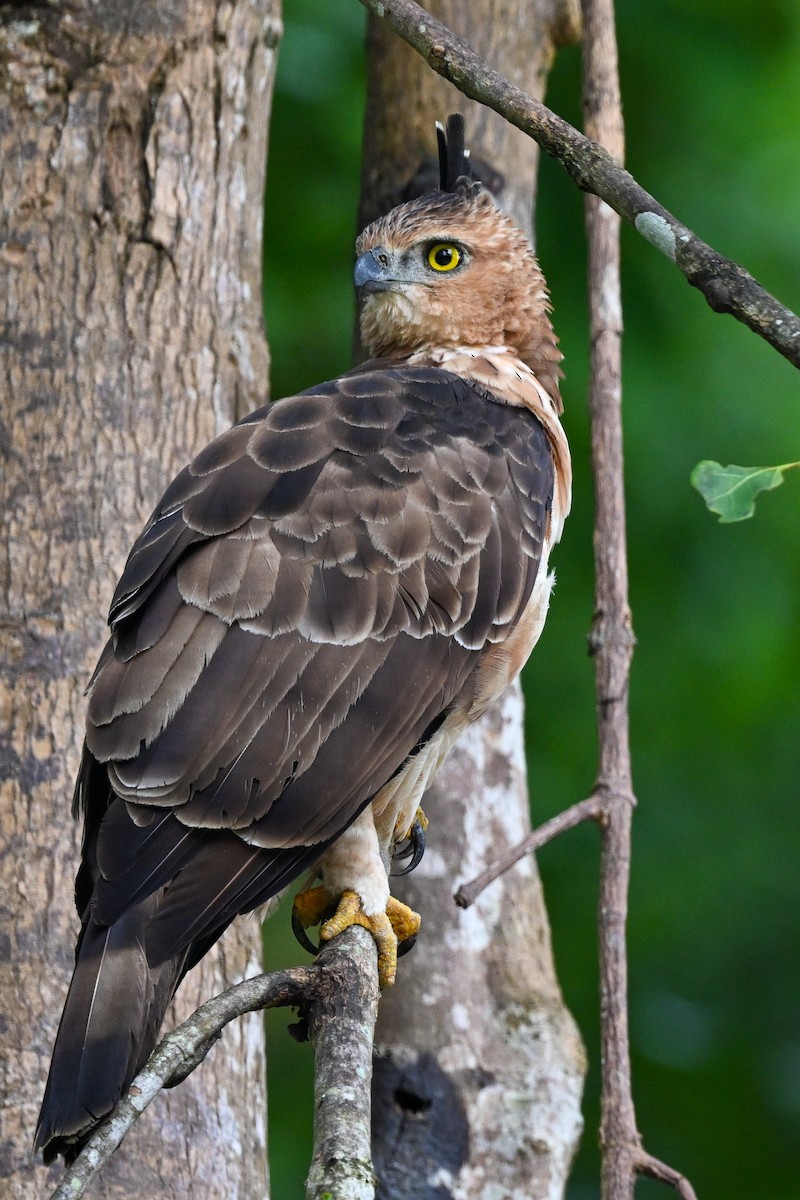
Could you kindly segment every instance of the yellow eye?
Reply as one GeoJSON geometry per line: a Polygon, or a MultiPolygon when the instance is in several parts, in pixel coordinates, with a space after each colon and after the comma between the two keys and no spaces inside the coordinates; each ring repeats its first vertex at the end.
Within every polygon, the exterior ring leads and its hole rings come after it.
{"type": "Polygon", "coordinates": [[[427,261],[431,268],[438,272],[445,272],[453,270],[461,260],[461,253],[456,245],[449,243],[436,243],[428,250],[427,261]]]}

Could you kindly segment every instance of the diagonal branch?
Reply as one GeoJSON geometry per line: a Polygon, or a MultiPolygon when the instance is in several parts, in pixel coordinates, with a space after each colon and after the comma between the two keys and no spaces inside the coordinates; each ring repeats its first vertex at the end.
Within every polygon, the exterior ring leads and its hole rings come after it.
{"type": "Polygon", "coordinates": [[[204,1059],[226,1025],[235,1018],[258,1009],[305,1004],[312,999],[319,975],[319,967],[289,969],[247,979],[201,1005],[187,1020],[163,1039],[145,1066],[137,1075],[109,1118],[96,1129],[51,1196],[49,1200],[78,1200],[143,1112],[161,1090],[182,1082],[204,1059]]]}
{"type": "Polygon", "coordinates": [[[636,1168],[639,1173],[664,1183],[673,1188],[677,1193],[681,1200],[697,1200],[696,1194],[690,1182],[677,1171],[643,1151],[636,1160],[636,1168]]]}
{"type": "Polygon", "coordinates": [[[490,107],[534,139],[546,153],[561,163],[579,187],[600,197],[654,246],[672,260],[691,285],[699,289],[714,311],[729,313],[769,343],[796,366],[800,368],[800,318],[771,295],[743,267],[721,255],[677,219],[626,172],[602,146],[581,134],[561,118],[489,66],[471,47],[412,0],[360,0],[363,5],[385,21],[426,60],[430,67],[455,85],[462,93],[490,107]]]}
{"type": "Polygon", "coordinates": [[[201,1064],[227,1024],[248,1012],[275,1007],[299,1008],[315,1049],[315,1108],[314,1155],[306,1196],[311,1200],[333,1193],[341,1200],[373,1200],[369,1155],[372,1042],[378,1002],[377,957],[370,933],[357,927],[347,930],[324,948],[314,966],[291,968],[246,979],[200,1006],[187,1020],[163,1039],[108,1119],[97,1128],[48,1200],[78,1200],[144,1111],[162,1089],[178,1085],[201,1064]]]}
{"type": "Polygon", "coordinates": [[[604,806],[600,796],[594,794],[585,800],[577,803],[537,827],[522,841],[513,846],[505,853],[492,862],[476,877],[458,888],[454,896],[457,906],[467,909],[475,902],[484,889],[526,855],[539,849],[556,837],[588,820],[602,821],[604,817],[604,806]]]}

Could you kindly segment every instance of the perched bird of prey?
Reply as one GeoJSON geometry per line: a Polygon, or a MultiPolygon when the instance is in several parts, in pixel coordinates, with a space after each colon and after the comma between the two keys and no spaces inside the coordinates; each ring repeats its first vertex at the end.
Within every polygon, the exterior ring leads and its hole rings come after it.
{"type": "Polygon", "coordinates": [[[559,420],[558,353],[544,280],[528,241],[469,175],[462,118],[451,118],[440,137],[441,187],[392,210],[359,235],[355,268],[362,341],[371,359],[345,375],[255,412],[212,442],[170,484],[131,552],[110,609],[111,636],[91,681],[86,741],[74,800],[85,830],[75,895],[81,922],[75,969],[57,1038],[36,1137],[48,1161],[61,1152],[69,1161],[148,1058],[177,984],[237,915],[256,909],[309,869],[320,882],[296,898],[297,919],[308,926],[335,909],[322,928],[323,939],[358,921],[375,934],[382,984],[394,979],[398,941],[415,932],[418,917],[389,896],[388,867],[395,847],[411,830],[423,792],[454,742],[518,673],[543,629],[552,581],[546,564],[570,505],[570,456],[559,420]]]}

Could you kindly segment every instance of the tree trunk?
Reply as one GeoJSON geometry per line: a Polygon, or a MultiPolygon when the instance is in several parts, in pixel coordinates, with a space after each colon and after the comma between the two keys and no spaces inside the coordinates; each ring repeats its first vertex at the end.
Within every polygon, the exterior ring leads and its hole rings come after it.
{"type": "MultiPolygon", "coordinates": [[[[2,1065],[2,1194],[14,1198],[45,1196],[61,1172],[31,1165],[31,1140],[53,1040],[71,969],[77,921],[71,896],[79,836],[68,812],[84,724],[84,689],[105,636],[104,615],[131,542],[167,482],[201,445],[245,411],[265,400],[268,361],[261,314],[261,211],[274,50],[279,35],[278,0],[190,0],[142,4],[105,0],[0,9],[0,483],[4,536],[0,559],[0,758],[2,762],[2,1015],[5,1049],[2,1065]]],[[[90,1193],[94,1197],[259,1199],[267,1194],[262,1020],[257,1013],[230,1028],[203,1068],[148,1112],[90,1193]]],[[[259,928],[240,922],[181,987],[177,1009],[185,1011],[260,966],[259,928]]]]}
{"type": "MultiPolygon", "coordinates": [[[[395,881],[394,892],[423,915],[421,936],[395,987],[381,998],[374,1083],[374,1150],[380,1200],[429,1200],[433,1197],[554,1200],[562,1195],[581,1127],[580,1100],[585,1062],[581,1040],[561,996],[553,965],[546,914],[534,861],[527,860],[501,879],[466,914],[453,904],[453,890],[529,830],[521,690],[515,684],[460,743],[424,802],[430,824],[427,854],[413,876],[395,881]]],[[[530,234],[537,156],[535,144],[493,114],[466,100],[378,21],[369,22],[368,95],[361,223],[392,205],[433,148],[433,121],[455,110],[465,113],[472,156],[489,164],[500,204],[530,234]],[[397,119],[398,97],[402,97],[402,120],[397,119]]],[[[465,37],[501,72],[540,97],[556,44],[577,35],[577,8],[566,0],[475,0],[467,7],[458,0],[429,0],[428,11],[465,37]]]]}

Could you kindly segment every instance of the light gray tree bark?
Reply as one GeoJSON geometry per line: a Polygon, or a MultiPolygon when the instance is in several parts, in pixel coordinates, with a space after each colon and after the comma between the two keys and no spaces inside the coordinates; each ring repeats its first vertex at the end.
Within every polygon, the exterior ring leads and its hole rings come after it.
{"type": "MultiPolygon", "coordinates": [[[[105,636],[105,613],[129,546],[166,483],[198,448],[243,412],[265,401],[268,360],[261,313],[261,214],[274,50],[279,35],[278,0],[159,0],[146,4],[104,0],[72,0],[43,6],[5,6],[0,12],[0,465],[0,731],[2,840],[0,1002],[4,1047],[0,1070],[0,1192],[17,1200],[47,1195],[60,1172],[33,1165],[30,1147],[50,1052],[70,972],[77,921],[71,896],[79,836],[68,812],[85,719],[83,692],[105,636]]],[[[258,1200],[266,1194],[263,1032],[259,1013],[231,1026],[201,1071],[151,1109],[90,1191],[95,1198],[258,1200]]],[[[182,1015],[224,986],[260,968],[259,925],[250,921],[231,931],[182,986],[177,1007],[182,1015]]]]}

